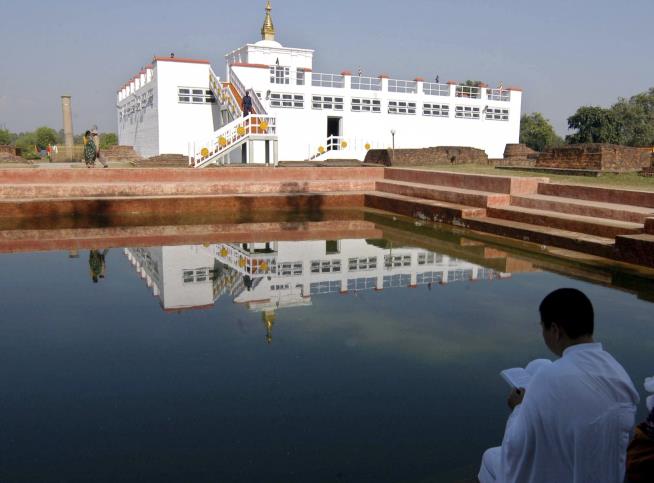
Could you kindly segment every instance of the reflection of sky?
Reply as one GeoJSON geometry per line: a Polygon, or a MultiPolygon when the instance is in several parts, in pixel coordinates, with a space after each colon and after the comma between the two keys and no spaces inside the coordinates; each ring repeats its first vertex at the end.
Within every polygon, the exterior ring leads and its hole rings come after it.
{"type": "Polygon", "coordinates": [[[82,480],[102,474],[106,481],[132,479],[224,481],[286,481],[427,481],[474,475],[483,448],[498,443],[507,413],[504,404],[507,388],[498,375],[499,370],[548,354],[540,338],[537,307],[544,294],[563,285],[581,288],[593,299],[597,314],[597,336],[630,373],[640,391],[644,377],[654,374],[652,305],[626,293],[545,273],[517,274],[505,280],[454,283],[427,287],[313,296],[313,306],[279,310],[273,330],[273,343],[267,346],[261,314],[250,312],[223,296],[212,309],[178,314],[165,314],[119,250],[112,250],[107,257],[107,277],[96,284],[90,282],[87,251],[71,261],[65,253],[0,256],[2,307],[0,314],[0,380],[4,381],[0,404],[3,421],[0,444],[7,481],[53,481],[57,477],[82,480]]]}

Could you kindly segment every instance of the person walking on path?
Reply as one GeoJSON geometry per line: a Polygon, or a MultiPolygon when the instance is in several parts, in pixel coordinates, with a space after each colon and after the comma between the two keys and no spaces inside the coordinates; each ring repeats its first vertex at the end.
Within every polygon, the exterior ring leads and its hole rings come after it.
{"type": "Polygon", "coordinates": [[[87,130],[85,133],[83,140],[84,146],[83,154],[84,152],[84,161],[88,169],[94,166],[96,155],[96,147],[91,135],[91,131],[87,130]]]}
{"type": "Polygon", "coordinates": [[[543,339],[546,345],[559,359],[535,373],[527,388],[512,389],[507,402],[512,411],[507,423],[502,445],[488,450],[484,453],[478,478],[481,483],[621,483],[624,479],[628,444],[632,433],[639,396],[629,376],[621,365],[593,339],[594,325],[594,312],[590,301],[580,290],[565,288],[554,291],[544,298],[539,307],[543,339]]]}
{"type": "Polygon", "coordinates": [[[109,167],[106,161],[105,161],[100,149],[100,135],[99,137],[97,126],[93,126],[91,132],[91,136],[95,145],[96,153],[95,160],[99,161],[103,166],[105,168],[109,167]]]}
{"type": "Polygon", "coordinates": [[[243,96],[242,102],[243,116],[247,118],[248,115],[253,113],[252,103],[252,99],[249,94],[250,93],[246,92],[244,98],[243,96]]]}

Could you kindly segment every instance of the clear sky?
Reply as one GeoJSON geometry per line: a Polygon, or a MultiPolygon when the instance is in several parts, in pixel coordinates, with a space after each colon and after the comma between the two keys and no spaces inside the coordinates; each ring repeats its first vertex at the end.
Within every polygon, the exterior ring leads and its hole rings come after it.
{"type": "MultiPolygon", "coordinates": [[[[493,85],[518,86],[524,89],[523,112],[540,111],[551,120],[559,134],[566,134],[566,119],[581,105],[610,105],[621,96],[625,98],[654,86],[654,62],[651,55],[654,36],[654,0],[464,0],[415,0],[411,1],[359,0],[272,0],[277,39],[282,45],[315,49],[314,72],[334,72],[362,69],[365,75],[390,74],[393,78],[412,79],[419,75],[430,80],[439,74],[441,81],[475,79],[493,85]]],[[[62,128],[60,95],[72,94],[75,133],[97,124],[102,131],[116,131],[115,91],[157,54],[210,59],[215,71],[224,76],[224,54],[247,43],[259,41],[266,0],[221,1],[205,0],[178,2],[147,0],[0,0],[0,126],[15,131],[31,130],[41,125],[62,128]]]]}

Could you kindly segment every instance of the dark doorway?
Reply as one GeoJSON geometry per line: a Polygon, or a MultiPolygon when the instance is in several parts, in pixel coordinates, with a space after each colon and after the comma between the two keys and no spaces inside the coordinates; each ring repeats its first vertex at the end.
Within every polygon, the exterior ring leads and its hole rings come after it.
{"type": "MultiPolygon", "coordinates": [[[[327,136],[328,138],[332,136],[337,137],[341,137],[341,125],[342,117],[327,117],[327,136]]],[[[338,140],[331,142],[327,142],[327,149],[330,150],[334,149],[338,149],[340,143],[338,140]]]]}

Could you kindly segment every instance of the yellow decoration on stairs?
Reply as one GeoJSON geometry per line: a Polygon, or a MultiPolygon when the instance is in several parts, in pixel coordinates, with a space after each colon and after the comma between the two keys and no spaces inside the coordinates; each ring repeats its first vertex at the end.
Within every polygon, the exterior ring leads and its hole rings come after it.
{"type": "Polygon", "coordinates": [[[347,148],[348,144],[345,140],[341,142],[341,148],[343,149],[347,148]]]}
{"type": "Polygon", "coordinates": [[[243,126],[239,126],[237,129],[237,134],[240,136],[244,136],[246,132],[246,130],[243,126]]]}
{"type": "Polygon", "coordinates": [[[325,152],[325,148],[322,146],[321,145],[318,149],[318,151],[320,154],[324,154],[325,152]]]}
{"type": "Polygon", "coordinates": [[[227,256],[228,252],[226,248],[224,246],[220,251],[220,256],[224,258],[225,257],[227,256]]]}
{"type": "Polygon", "coordinates": [[[366,150],[370,150],[371,148],[371,147],[370,143],[366,143],[364,147],[365,147],[366,150]]]}
{"type": "Polygon", "coordinates": [[[267,131],[269,126],[267,122],[265,121],[261,121],[259,124],[259,129],[265,132],[267,131]]]}
{"type": "Polygon", "coordinates": [[[218,142],[219,146],[224,147],[227,145],[227,140],[224,136],[220,136],[218,139],[218,142]]]}
{"type": "Polygon", "coordinates": [[[208,157],[209,154],[209,150],[205,147],[201,149],[201,156],[204,158],[208,157]]]}
{"type": "Polygon", "coordinates": [[[246,262],[245,258],[241,257],[239,260],[239,267],[243,268],[244,266],[245,268],[246,262]]]}
{"type": "Polygon", "coordinates": [[[262,264],[261,262],[260,269],[264,272],[268,270],[268,264],[267,262],[263,262],[262,264]]]}

